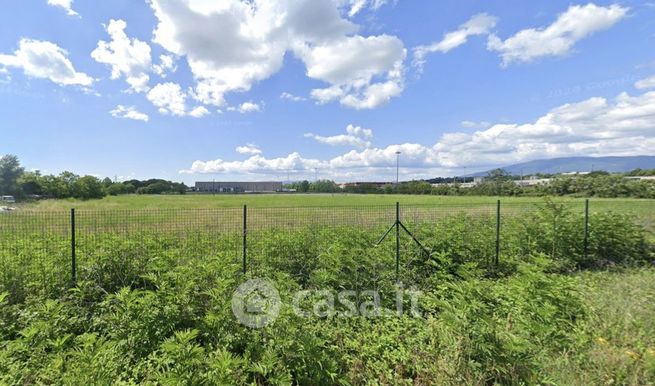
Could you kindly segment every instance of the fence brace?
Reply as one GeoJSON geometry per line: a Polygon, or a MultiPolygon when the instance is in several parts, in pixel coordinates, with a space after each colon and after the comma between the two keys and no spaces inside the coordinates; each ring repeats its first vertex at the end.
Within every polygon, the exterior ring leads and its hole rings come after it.
{"type": "Polygon", "coordinates": [[[396,219],[394,223],[374,245],[377,247],[389,234],[395,227],[396,233],[396,281],[399,282],[400,278],[400,229],[404,230],[412,239],[426,254],[430,259],[431,254],[420,242],[407,228],[400,219],[400,206],[399,202],[396,202],[396,219]]]}

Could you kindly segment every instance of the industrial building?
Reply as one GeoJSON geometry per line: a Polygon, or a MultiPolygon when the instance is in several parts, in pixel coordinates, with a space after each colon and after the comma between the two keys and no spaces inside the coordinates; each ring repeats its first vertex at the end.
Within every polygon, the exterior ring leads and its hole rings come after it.
{"type": "Polygon", "coordinates": [[[281,191],[283,186],[282,182],[273,182],[269,181],[257,182],[233,182],[212,181],[208,182],[195,182],[195,191],[201,193],[260,193],[281,191]]]}

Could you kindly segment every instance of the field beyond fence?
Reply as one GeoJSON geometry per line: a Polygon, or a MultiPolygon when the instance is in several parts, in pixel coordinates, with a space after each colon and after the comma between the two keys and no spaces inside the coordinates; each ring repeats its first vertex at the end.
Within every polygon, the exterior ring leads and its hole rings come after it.
{"type": "MultiPolygon", "coordinates": [[[[607,244],[612,236],[606,234],[607,214],[613,214],[651,230],[653,202],[645,201],[617,207],[595,206],[593,201],[524,203],[499,201],[492,204],[485,203],[461,205],[379,205],[336,207],[277,207],[255,208],[247,207],[203,209],[82,210],[54,211],[20,210],[0,215],[0,269],[2,273],[0,292],[23,293],[33,290],[58,293],[79,280],[101,280],[103,264],[116,263],[116,255],[125,267],[143,264],[157,251],[162,254],[173,253],[191,263],[194,259],[217,258],[233,263],[234,274],[246,273],[259,274],[262,266],[281,259],[297,266],[297,276],[310,271],[302,265],[334,250],[335,240],[354,238],[368,247],[360,253],[379,255],[377,270],[381,281],[411,280],[412,267],[428,260],[437,260],[443,256],[477,264],[483,269],[492,270],[505,263],[504,256],[525,256],[535,253],[544,253],[556,259],[574,259],[577,265],[618,256],[607,256],[607,244]]],[[[127,284],[127,279],[119,279],[116,285],[127,284]]]]}

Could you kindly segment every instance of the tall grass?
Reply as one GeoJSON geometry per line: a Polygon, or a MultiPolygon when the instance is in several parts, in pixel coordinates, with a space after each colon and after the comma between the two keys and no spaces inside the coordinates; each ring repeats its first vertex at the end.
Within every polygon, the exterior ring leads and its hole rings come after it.
{"type": "Polygon", "coordinates": [[[293,313],[291,297],[300,289],[339,290],[379,290],[385,307],[395,305],[395,242],[372,246],[380,235],[377,227],[319,227],[311,225],[285,230],[258,230],[249,237],[248,274],[241,274],[240,235],[203,233],[171,234],[151,229],[144,233],[99,232],[86,240],[79,252],[78,285],[70,289],[67,255],[69,246],[64,239],[11,238],[16,244],[0,253],[0,384],[340,384],[596,384],[610,380],[622,385],[655,382],[651,357],[654,309],[652,301],[654,270],[643,269],[622,274],[573,272],[646,264],[654,258],[643,229],[623,214],[593,214],[588,251],[582,249],[582,213],[554,203],[528,215],[504,218],[501,264],[495,267],[495,225],[493,217],[457,213],[433,223],[407,222],[431,254],[426,254],[408,238],[402,239],[400,280],[405,287],[423,291],[420,301],[422,317],[345,318],[337,316],[303,318],[293,313]],[[230,301],[235,288],[249,277],[267,277],[275,283],[284,304],[275,323],[259,330],[244,327],[235,320],[230,301]]]}

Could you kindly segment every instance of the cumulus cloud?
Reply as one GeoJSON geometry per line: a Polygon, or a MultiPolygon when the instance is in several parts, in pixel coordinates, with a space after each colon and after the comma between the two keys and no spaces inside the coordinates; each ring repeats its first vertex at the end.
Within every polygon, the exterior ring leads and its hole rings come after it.
{"type": "Polygon", "coordinates": [[[625,155],[652,154],[652,147],[655,143],[652,134],[652,129],[655,125],[655,91],[637,96],[631,96],[623,92],[612,101],[597,97],[577,103],[568,104],[555,108],[532,123],[520,124],[500,124],[472,134],[458,133],[445,134],[434,147],[440,163],[445,166],[502,164],[532,159],[577,155],[599,156],[604,155],[625,155]]]}
{"type": "Polygon", "coordinates": [[[184,92],[179,84],[170,82],[155,85],[146,95],[148,100],[156,106],[161,114],[179,116],[190,116],[196,118],[200,118],[210,113],[204,106],[199,106],[188,111],[186,102],[188,95],[184,92]]]}
{"type": "Polygon", "coordinates": [[[51,42],[28,39],[22,39],[19,43],[19,47],[13,54],[0,54],[0,66],[19,68],[28,76],[36,78],[48,79],[56,84],[64,86],[72,85],[89,86],[95,81],[86,74],[81,72],[77,72],[68,57],[68,52],[51,42]]]}
{"type": "Polygon", "coordinates": [[[612,100],[597,97],[557,107],[530,123],[498,124],[473,133],[453,132],[445,134],[433,145],[410,143],[391,145],[382,148],[370,147],[359,150],[352,150],[342,155],[326,160],[304,158],[295,152],[286,157],[268,159],[258,154],[244,161],[197,161],[185,172],[194,173],[271,174],[285,170],[294,170],[298,172],[311,172],[317,167],[327,175],[339,177],[354,175],[373,178],[395,166],[396,152],[401,152],[401,165],[406,175],[429,177],[438,171],[455,170],[462,167],[473,168],[485,168],[536,159],[579,155],[592,156],[618,156],[654,154],[655,144],[652,131],[655,126],[655,91],[633,96],[623,93],[612,100]]]}
{"type": "Polygon", "coordinates": [[[210,114],[209,110],[203,106],[198,106],[189,111],[188,115],[195,118],[200,118],[206,115],[210,114]]]}
{"type": "Polygon", "coordinates": [[[247,145],[237,147],[236,150],[239,154],[252,155],[257,155],[262,153],[262,152],[256,145],[252,144],[245,144],[247,145]]]}
{"type": "Polygon", "coordinates": [[[320,143],[335,146],[348,146],[360,148],[366,148],[371,147],[371,143],[369,140],[373,138],[373,134],[372,130],[349,124],[346,129],[347,134],[343,134],[332,136],[322,136],[311,133],[307,133],[303,136],[310,138],[320,143]]]}
{"type": "Polygon", "coordinates": [[[287,92],[283,92],[280,96],[281,99],[289,100],[295,102],[299,102],[304,101],[307,99],[306,98],[299,96],[297,96],[287,92]]]}
{"type": "Polygon", "coordinates": [[[451,32],[446,33],[440,41],[429,45],[424,45],[414,48],[414,65],[421,69],[425,63],[427,54],[438,52],[446,53],[453,49],[465,44],[470,36],[483,35],[489,34],[492,28],[494,28],[497,22],[497,18],[486,13],[482,13],[473,16],[456,30],[451,32]]]}
{"type": "Polygon", "coordinates": [[[48,0],[47,3],[49,5],[59,7],[65,10],[69,16],[80,16],[77,12],[72,9],[72,6],[73,0],[48,0]]]}
{"type": "Polygon", "coordinates": [[[160,55],[160,63],[153,65],[153,71],[158,75],[162,77],[167,77],[168,73],[172,73],[177,70],[177,66],[175,62],[175,58],[171,55],[160,55]]]}
{"type": "Polygon", "coordinates": [[[234,112],[238,112],[244,114],[254,112],[261,112],[263,107],[259,104],[249,101],[241,104],[235,107],[236,106],[231,106],[226,109],[229,111],[234,112]]]}
{"type": "MultiPolygon", "coordinates": [[[[336,97],[327,99],[325,90],[315,90],[312,94],[320,102],[338,101],[346,106],[354,108],[375,108],[404,91],[402,66],[406,51],[398,38],[386,35],[365,37],[356,34],[358,26],[341,16],[338,2],[331,0],[302,0],[298,1],[274,0],[268,2],[229,0],[221,2],[203,2],[179,0],[150,0],[151,5],[158,21],[153,40],[177,56],[185,56],[196,82],[193,95],[201,103],[224,106],[226,93],[247,91],[256,83],[268,78],[280,70],[287,52],[291,52],[304,62],[309,77],[326,82],[336,97]]],[[[368,3],[375,7],[385,2],[375,1],[368,3]]]]}
{"type": "Polygon", "coordinates": [[[125,21],[112,19],[106,27],[107,32],[111,38],[110,42],[103,41],[99,41],[97,47],[91,54],[92,58],[98,62],[111,66],[111,79],[117,79],[124,76],[132,91],[139,92],[145,92],[149,90],[148,84],[149,80],[149,72],[151,65],[151,49],[148,44],[135,38],[130,39],[125,32],[127,25],[125,21]]]}
{"type": "Polygon", "coordinates": [[[534,28],[522,30],[505,40],[501,40],[497,35],[491,35],[488,40],[488,49],[499,53],[502,58],[502,65],[506,66],[514,62],[529,62],[544,56],[560,56],[568,54],[579,40],[588,37],[596,32],[608,29],[626,16],[629,9],[616,4],[605,7],[590,3],[586,5],[578,5],[570,6],[564,13],[560,14],[555,22],[544,28],[534,28]]]}
{"type": "Polygon", "coordinates": [[[646,78],[639,81],[635,83],[635,87],[638,89],[650,89],[655,88],[655,76],[651,76],[653,77],[646,78]]]}
{"type": "Polygon", "coordinates": [[[354,36],[332,42],[300,50],[300,55],[307,68],[307,76],[332,84],[328,88],[312,90],[311,96],[320,103],[326,103],[338,99],[342,105],[357,109],[371,109],[386,103],[393,97],[400,95],[404,88],[404,78],[403,63],[407,53],[401,40],[393,36],[381,35],[368,37],[354,36]],[[382,78],[380,82],[373,80],[382,78]]]}
{"type": "Polygon", "coordinates": [[[118,118],[135,120],[139,121],[148,122],[150,117],[146,114],[138,111],[134,106],[130,106],[118,105],[116,108],[110,111],[110,114],[114,117],[118,118]]]}
{"type": "Polygon", "coordinates": [[[189,170],[182,170],[181,173],[229,173],[242,174],[259,173],[266,174],[291,170],[312,170],[320,167],[324,165],[323,161],[302,158],[299,153],[295,152],[285,157],[273,158],[269,159],[258,154],[251,157],[244,161],[226,161],[219,159],[211,161],[195,161],[189,170]]]}

